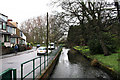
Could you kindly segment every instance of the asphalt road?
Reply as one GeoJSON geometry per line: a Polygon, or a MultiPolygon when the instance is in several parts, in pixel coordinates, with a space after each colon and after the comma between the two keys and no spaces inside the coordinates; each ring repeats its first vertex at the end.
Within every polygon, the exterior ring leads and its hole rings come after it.
{"type": "MultiPolygon", "coordinates": [[[[39,57],[37,54],[37,52],[35,48],[34,49],[30,51],[26,51],[17,53],[17,55],[13,54],[9,55],[4,55],[2,59],[0,59],[0,73],[5,70],[9,68],[13,68],[17,69],[17,78],[21,78],[21,63],[22,63],[26,61],[30,60],[34,58],[39,57]]],[[[33,66],[32,67],[32,62],[25,64],[23,68],[24,68],[24,73],[23,71],[24,74],[22,75],[24,75],[32,70],[33,66]]],[[[37,59],[35,62],[35,67],[39,65],[40,61],[40,59],[37,59]]],[[[42,58],[41,63],[44,61],[44,56],[41,56],[41,60],[42,58]]],[[[40,70],[39,71],[39,67],[37,71],[36,72],[36,76],[38,74],[40,70]]],[[[32,78],[32,74],[28,76],[28,78],[32,78]]],[[[44,66],[43,64],[42,69],[44,66]]],[[[47,57],[46,58],[47,60],[47,57]]]]}

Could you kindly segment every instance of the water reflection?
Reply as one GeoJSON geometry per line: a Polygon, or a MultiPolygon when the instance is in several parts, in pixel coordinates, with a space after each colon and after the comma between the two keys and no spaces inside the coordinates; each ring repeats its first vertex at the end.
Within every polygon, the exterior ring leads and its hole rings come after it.
{"type": "Polygon", "coordinates": [[[60,56],[59,61],[55,68],[55,71],[54,69],[52,76],[51,74],[51,78],[95,78],[96,80],[100,80],[104,78],[108,79],[109,80],[110,80],[110,78],[106,73],[99,69],[91,66],[89,61],[87,61],[84,57],[73,50],[63,48],[63,50],[60,56]]]}

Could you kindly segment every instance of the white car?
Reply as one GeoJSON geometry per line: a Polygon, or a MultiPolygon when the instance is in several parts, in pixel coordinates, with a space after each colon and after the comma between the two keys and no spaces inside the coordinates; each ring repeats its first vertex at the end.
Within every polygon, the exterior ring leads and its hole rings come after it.
{"type": "Polygon", "coordinates": [[[50,43],[48,47],[49,50],[51,50],[55,49],[55,44],[54,43],[50,43]]]}
{"type": "MultiPolygon", "coordinates": [[[[41,54],[45,54],[43,55],[47,54],[47,48],[45,47],[39,47],[37,50],[37,55],[41,54]]],[[[52,51],[48,50],[48,54],[52,51]]]]}
{"type": "Polygon", "coordinates": [[[39,47],[37,50],[37,55],[42,54],[46,54],[47,50],[47,48],[45,47],[39,47]]]}

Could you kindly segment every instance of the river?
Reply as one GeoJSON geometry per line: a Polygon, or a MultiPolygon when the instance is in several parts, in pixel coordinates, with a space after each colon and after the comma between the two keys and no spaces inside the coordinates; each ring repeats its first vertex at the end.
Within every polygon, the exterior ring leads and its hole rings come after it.
{"type": "Polygon", "coordinates": [[[108,74],[101,70],[101,69],[91,66],[89,61],[87,60],[81,55],[75,51],[74,50],[66,49],[65,46],[62,50],[59,60],[53,72],[50,77],[50,80],[57,79],[89,79],[100,80],[104,79],[108,80],[112,80],[111,79],[108,74]]]}

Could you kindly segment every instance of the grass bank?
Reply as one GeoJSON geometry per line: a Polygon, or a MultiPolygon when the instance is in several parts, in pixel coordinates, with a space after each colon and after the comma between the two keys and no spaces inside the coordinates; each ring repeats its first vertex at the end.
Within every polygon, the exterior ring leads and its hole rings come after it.
{"type": "Polygon", "coordinates": [[[119,65],[120,61],[119,58],[120,60],[120,50],[119,48],[116,52],[118,53],[114,53],[108,56],[105,56],[102,54],[91,55],[90,52],[89,48],[86,46],[75,46],[74,49],[78,50],[83,54],[84,54],[88,57],[94,59],[96,59],[103,64],[108,67],[111,67],[109,68],[118,73],[120,73],[120,63],[119,65]]]}

